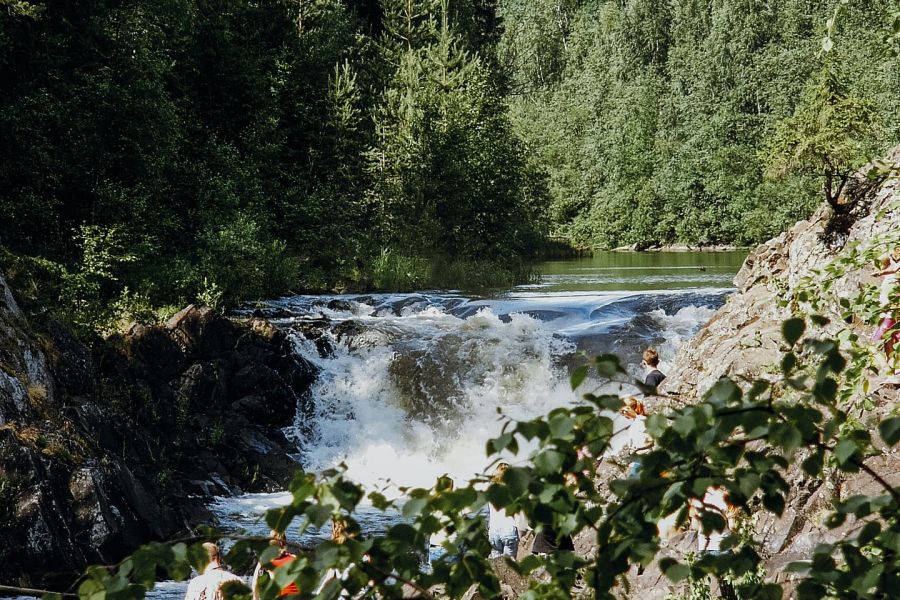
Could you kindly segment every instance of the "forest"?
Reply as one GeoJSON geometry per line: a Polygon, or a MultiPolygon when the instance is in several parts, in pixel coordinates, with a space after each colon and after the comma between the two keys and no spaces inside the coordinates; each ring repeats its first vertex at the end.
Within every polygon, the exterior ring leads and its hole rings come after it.
{"type": "Polygon", "coordinates": [[[294,290],[481,287],[519,282],[552,238],[583,249],[636,243],[754,244],[805,218],[822,199],[823,181],[844,177],[900,138],[900,62],[888,43],[900,13],[897,2],[629,0],[81,0],[58,2],[0,0],[0,264],[24,296],[56,309],[76,325],[100,331],[119,319],[146,319],[193,300],[221,308],[294,290]]]}

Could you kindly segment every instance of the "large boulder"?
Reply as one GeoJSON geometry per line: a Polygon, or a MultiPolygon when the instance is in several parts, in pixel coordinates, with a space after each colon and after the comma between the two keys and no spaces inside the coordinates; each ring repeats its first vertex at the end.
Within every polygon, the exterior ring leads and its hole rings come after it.
{"type": "Polygon", "coordinates": [[[284,489],[298,465],[293,458],[297,448],[280,430],[292,424],[298,406],[309,408],[308,391],[316,376],[315,368],[295,354],[289,336],[262,321],[235,322],[206,307],[189,306],[162,325],[135,325],[125,333],[84,343],[47,313],[30,318],[21,311],[4,279],[0,276],[0,581],[49,587],[68,583],[90,563],[113,563],[146,541],[182,535],[195,525],[215,521],[207,507],[213,495],[284,489]]]}
{"type": "MultiPolygon", "coordinates": [[[[720,377],[728,376],[740,381],[777,376],[783,349],[781,323],[791,316],[791,306],[783,301],[802,285],[819,285],[825,275],[818,273],[858,245],[864,247],[871,239],[900,230],[900,181],[893,179],[885,183],[855,214],[856,220],[842,225],[846,228],[836,237],[829,207],[823,206],[813,216],[753,250],[733,282],[737,290],[690,342],[682,346],[661,391],[682,403],[696,402],[720,377]]],[[[864,473],[811,481],[795,466],[784,474],[792,486],[783,515],[778,518],[762,511],[753,515],[755,536],[766,562],[767,573],[786,585],[789,598],[792,580],[783,573],[785,564],[808,557],[816,544],[829,542],[848,534],[855,523],[830,531],[822,522],[834,499],[844,499],[854,494],[878,492],[878,484],[864,473]]],[[[820,310],[830,321],[823,333],[832,336],[847,327],[862,338],[870,336],[873,329],[857,318],[845,323],[838,298],[855,298],[864,288],[876,282],[871,265],[851,268],[830,283],[829,299],[820,310]]],[[[874,422],[895,408],[900,398],[900,391],[888,369],[868,375],[868,395],[872,408],[859,415],[865,421],[874,422]]],[[[890,451],[867,462],[893,485],[900,485],[900,455],[890,451]]],[[[641,590],[640,597],[658,597],[648,593],[661,585],[657,571],[650,569],[641,574],[631,573],[632,589],[641,590]]],[[[900,163],[900,146],[888,158],[900,163]]],[[[660,398],[659,403],[675,402],[660,398]]]]}

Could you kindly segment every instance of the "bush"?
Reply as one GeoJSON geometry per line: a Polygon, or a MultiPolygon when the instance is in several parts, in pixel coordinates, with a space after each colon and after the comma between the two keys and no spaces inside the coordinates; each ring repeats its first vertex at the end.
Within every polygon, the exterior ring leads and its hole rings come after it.
{"type": "Polygon", "coordinates": [[[206,232],[202,237],[202,246],[199,266],[195,275],[197,281],[194,288],[198,298],[217,307],[266,298],[282,293],[299,283],[299,262],[288,250],[285,241],[270,238],[258,220],[245,213],[240,213],[232,219],[206,232]]]}
{"type": "Polygon", "coordinates": [[[387,291],[412,291],[424,289],[455,289],[473,291],[484,291],[492,289],[505,288],[518,284],[530,282],[534,277],[534,272],[524,260],[518,258],[487,260],[482,260],[463,258],[450,258],[442,256],[410,256],[385,247],[372,264],[371,275],[366,277],[376,289],[387,291]]]}

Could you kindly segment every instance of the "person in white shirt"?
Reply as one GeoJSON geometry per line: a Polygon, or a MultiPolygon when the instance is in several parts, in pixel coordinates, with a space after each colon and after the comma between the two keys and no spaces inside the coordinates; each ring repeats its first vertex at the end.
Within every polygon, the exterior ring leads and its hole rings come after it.
{"type": "Polygon", "coordinates": [[[208,542],[203,544],[210,558],[210,562],[201,574],[191,580],[185,596],[185,600],[224,600],[225,596],[222,591],[223,585],[230,582],[244,583],[242,578],[228,571],[223,563],[219,547],[215,543],[208,542]]]}
{"type": "Polygon", "coordinates": [[[708,488],[701,502],[694,500],[694,514],[698,532],[698,549],[701,553],[705,552],[717,554],[722,552],[721,547],[722,540],[730,534],[730,518],[732,509],[725,497],[725,490],[719,486],[708,488]],[[725,521],[725,527],[720,531],[712,531],[708,534],[704,533],[699,520],[699,515],[703,510],[719,512],[725,521]]]}
{"type": "MultiPolygon", "coordinates": [[[[718,485],[707,489],[702,500],[693,499],[691,504],[692,516],[698,531],[698,550],[701,555],[706,554],[718,555],[731,552],[730,549],[723,550],[721,546],[724,539],[731,534],[731,525],[736,509],[727,499],[725,490],[718,485]],[[719,531],[704,532],[699,516],[703,511],[720,513],[725,522],[723,529],[719,531]]],[[[731,582],[722,577],[716,577],[720,593],[720,597],[726,600],[737,599],[735,591],[731,582]]]]}
{"type": "Polygon", "coordinates": [[[646,432],[646,421],[647,415],[644,403],[633,396],[624,397],[624,405],[620,413],[632,422],[624,432],[626,437],[622,450],[631,452],[633,456],[628,470],[627,477],[632,478],[637,476],[640,465],[637,455],[652,448],[652,440],[646,432]]]}
{"type": "MultiPolygon", "coordinates": [[[[520,540],[516,522],[515,515],[509,515],[501,508],[497,508],[489,503],[489,540],[493,550],[491,556],[506,556],[516,559],[520,540]]],[[[510,467],[509,463],[499,463],[492,479],[496,482],[501,482],[503,473],[510,467]]]]}
{"type": "MultiPolygon", "coordinates": [[[[314,593],[318,594],[322,593],[328,583],[333,580],[340,582],[342,587],[347,580],[351,571],[356,565],[352,563],[343,569],[329,568],[323,575],[317,588],[314,593]]],[[[340,519],[334,519],[332,523],[332,530],[331,539],[333,543],[341,545],[346,543],[349,539],[354,539],[356,536],[348,527],[347,521],[340,519]]],[[[339,598],[350,598],[350,594],[343,587],[339,593],[339,598]]],[[[367,554],[363,556],[362,562],[366,563],[370,560],[367,554]]],[[[373,586],[374,582],[370,581],[368,585],[373,586]]]]}

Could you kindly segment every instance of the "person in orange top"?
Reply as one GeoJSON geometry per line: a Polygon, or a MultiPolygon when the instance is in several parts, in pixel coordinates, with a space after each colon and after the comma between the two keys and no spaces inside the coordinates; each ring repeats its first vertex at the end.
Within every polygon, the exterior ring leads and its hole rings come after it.
{"type": "MultiPolygon", "coordinates": [[[[270,534],[271,539],[270,544],[280,547],[281,551],[278,557],[271,560],[269,564],[276,568],[284,566],[296,559],[297,556],[287,551],[287,543],[285,534],[272,530],[270,534]]],[[[260,600],[259,587],[259,579],[263,571],[267,572],[270,577],[274,576],[271,570],[265,569],[261,563],[258,563],[254,572],[252,582],[253,600],[260,600]]],[[[279,597],[284,597],[298,595],[300,591],[298,586],[293,582],[281,589],[279,593],[279,597]]]]}

